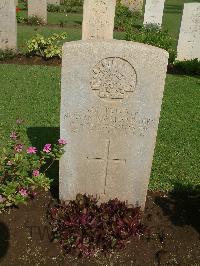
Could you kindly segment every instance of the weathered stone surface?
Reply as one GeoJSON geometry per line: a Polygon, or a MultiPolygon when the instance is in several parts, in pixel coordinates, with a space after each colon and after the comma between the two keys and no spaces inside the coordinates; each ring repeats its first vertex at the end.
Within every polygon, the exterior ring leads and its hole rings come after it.
{"type": "Polygon", "coordinates": [[[47,0],[47,4],[60,5],[61,4],[60,0],[47,0]]]}
{"type": "Polygon", "coordinates": [[[113,35],[114,23],[115,12],[116,0],[84,0],[83,15],[84,13],[83,20],[82,39],[84,40],[97,39],[113,39],[113,35]]]}
{"type": "Polygon", "coordinates": [[[163,15],[164,5],[165,0],[146,0],[145,10],[144,19],[144,25],[147,24],[157,24],[159,26],[163,25],[162,24],[162,19],[163,15]]]}
{"type": "Polygon", "coordinates": [[[197,58],[200,60],[200,3],[186,3],[188,4],[184,4],[184,8],[179,38],[177,50],[177,60],[188,60],[192,59],[197,58]]]}
{"type": "Polygon", "coordinates": [[[4,50],[7,49],[16,49],[17,43],[17,32],[16,13],[16,9],[15,0],[1,0],[0,3],[0,49],[4,50]]]}
{"type": "Polygon", "coordinates": [[[36,16],[42,19],[43,21],[43,23],[47,23],[47,0],[28,0],[28,17],[36,16]]]}
{"type": "Polygon", "coordinates": [[[158,48],[142,44],[130,42],[113,40],[109,41],[84,41],[65,43],[63,47],[61,108],[61,137],[68,140],[66,151],[60,162],[60,200],[67,200],[74,199],[77,193],[86,193],[100,196],[102,202],[111,198],[118,198],[144,207],[155,144],[164,87],[168,58],[168,53],[158,48]]]}
{"type": "Polygon", "coordinates": [[[121,3],[126,6],[129,7],[130,10],[136,12],[142,12],[143,4],[143,0],[121,0],[121,3]]]}

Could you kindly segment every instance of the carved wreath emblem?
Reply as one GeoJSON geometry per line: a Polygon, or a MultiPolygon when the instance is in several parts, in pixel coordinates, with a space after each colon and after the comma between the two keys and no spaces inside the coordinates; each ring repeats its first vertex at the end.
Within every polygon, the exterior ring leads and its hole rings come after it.
{"type": "Polygon", "coordinates": [[[133,93],[136,85],[136,79],[137,79],[135,70],[131,64],[127,61],[121,58],[115,57],[109,57],[111,58],[106,58],[102,60],[93,68],[92,75],[91,87],[97,94],[100,98],[109,99],[123,99],[133,93]]]}

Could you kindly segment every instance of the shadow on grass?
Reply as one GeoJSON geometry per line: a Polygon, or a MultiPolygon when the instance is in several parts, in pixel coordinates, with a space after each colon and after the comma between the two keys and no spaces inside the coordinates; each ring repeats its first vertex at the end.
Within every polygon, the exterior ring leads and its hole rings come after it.
{"type": "Polygon", "coordinates": [[[191,226],[199,233],[200,233],[200,187],[195,190],[191,187],[185,186],[180,183],[176,183],[178,184],[175,184],[174,189],[166,198],[162,197],[156,197],[155,199],[155,203],[163,210],[163,214],[169,217],[172,223],[177,226],[181,226],[181,227],[186,225],[191,226]]]}
{"type": "MultiPolygon", "coordinates": [[[[42,150],[42,149],[46,143],[50,143],[52,144],[57,143],[58,140],[60,135],[60,129],[57,127],[32,127],[27,129],[27,135],[32,145],[36,147],[40,150],[42,150]]],[[[51,186],[51,193],[53,197],[54,198],[58,199],[59,197],[59,163],[57,160],[49,169],[47,172],[47,176],[54,181],[52,182],[51,186]]]]}
{"type": "Polygon", "coordinates": [[[82,21],[74,20],[73,22],[76,24],[81,25],[82,25],[82,21]]]}
{"type": "Polygon", "coordinates": [[[7,253],[9,246],[10,234],[8,228],[4,223],[0,222],[0,263],[1,261],[1,260],[7,253]]]}
{"type": "Polygon", "coordinates": [[[183,7],[180,5],[172,5],[166,4],[165,7],[164,12],[170,14],[170,13],[173,14],[181,14],[182,12],[183,7]]]}

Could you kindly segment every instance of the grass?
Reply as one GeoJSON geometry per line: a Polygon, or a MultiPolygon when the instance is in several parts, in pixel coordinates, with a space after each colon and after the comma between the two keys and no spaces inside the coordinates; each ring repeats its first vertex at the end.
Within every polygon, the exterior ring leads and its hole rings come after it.
{"type": "MultiPolygon", "coordinates": [[[[68,13],[66,14],[64,13],[48,12],[48,23],[49,25],[54,24],[60,24],[61,21],[67,24],[68,25],[73,26],[77,26],[81,27],[82,21],[82,14],[74,13],[68,13]]],[[[20,10],[20,15],[25,18],[29,17],[28,16],[27,11],[22,10],[21,12],[20,10]]]]}
{"type": "MultiPolygon", "coordinates": [[[[28,25],[18,24],[18,48],[21,53],[26,52],[26,42],[36,34],[40,34],[45,36],[46,37],[50,36],[54,33],[58,33],[67,32],[68,36],[67,40],[65,41],[71,41],[80,40],[81,38],[81,32],[82,14],[70,14],[70,12],[66,18],[65,14],[59,13],[48,13],[48,22],[49,24],[45,26],[32,26],[28,25]],[[66,23],[63,28],[59,26],[60,21],[66,21],[66,23]]],[[[125,39],[125,33],[123,32],[114,32],[114,38],[117,39],[125,39]]],[[[20,13],[23,17],[27,17],[27,11],[19,11],[22,13],[20,13]]]]}
{"type": "MultiPolygon", "coordinates": [[[[44,34],[42,35],[49,36],[54,33],[59,33],[64,31],[68,33],[69,36],[68,41],[79,40],[81,39],[81,34],[82,14],[74,13],[67,13],[67,17],[65,13],[56,13],[48,12],[48,26],[39,26],[41,27],[36,26],[18,25],[18,46],[20,51],[25,51],[25,42],[37,33],[44,34]],[[59,26],[62,21],[64,24],[64,29],[59,26]]],[[[184,3],[189,3],[194,1],[192,0],[166,0],[163,18],[163,28],[168,30],[173,40],[173,46],[175,50],[177,45],[182,13],[184,3]]],[[[125,33],[115,32],[114,34],[114,38],[119,39],[125,39],[125,33]]],[[[20,11],[20,13],[23,17],[27,18],[27,11],[20,11]]],[[[142,24],[142,20],[137,22],[140,26],[142,24]]],[[[200,0],[195,1],[200,3],[200,0]]]]}
{"type": "Polygon", "coordinates": [[[156,147],[151,178],[150,188],[154,190],[171,190],[173,187],[180,191],[183,187],[192,189],[198,185],[200,190],[200,175],[199,171],[200,151],[200,144],[199,140],[200,128],[200,107],[199,103],[200,91],[200,80],[194,77],[184,76],[168,75],[166,82],[165,93],[164,97],[156,147]]]}
{"type": "MultiPolygon", "coordinates": [[[[169,190],[178,189],[182,187],[188,188],[200,186],[199,170],[200,152],[200,144],[199,140],[200,128],[200,107],[199,103],[200,93],[200,80],[194,77],[169,75],[167,77],[164,97],[156,147],[150,184],[149,188],[155,190],[169,190]]],[[[59,137],[59,119],[60,97],[60,68],[56,67],[30,66],[0,65],[0,82],[1,86],[0,109],[0,122],[2,126],[1,144],[6,142],[5,136],[8,134],[17,118],[22,118],[27,121],[27,133],[32,143],[40,146],[47,141],[53,141],[59,137]]]]}
{"type": "MultiPolygon", "coordinates": [[[[200,126],[200,107],[199,103],[200,93],[200,80],[194,77],[169,75],[167,77],[160,122],[149,188],[152,190],[172,191],[170,190],[200,189],[199,160],[200,162],[200,144],[199,140],[200,126]]],[[[23,118],[27,123],[27,134],[31,143],[40,147],[45,143],[55,141],[59,136],[60,82],[60,68],[56,67],[8,65],[0,65],[0,71],[1,75],[0,80],[1,87],[0,108],[1,146],[5,143],[14,122],[18,118],[23,118]]],[[[81,40],[81,30],[82,14],[72,14],[48,13],[48,25],[44,26],[38,26],[18,25],[18,44],[19,50],[24,52],[26,49],[25,42],[37,33],[47,36],[64,31],[68,33],[68,41],[81,40]],[[59,26],[62,21],[64,24],[64,29],[59,26]]],[[[184,3],[193,2],[193,0],[166,0],[163,19],[163,28],[168,29],[173,39],[174,48],[176,48],[181,20],[183,5],[184,3]]],[[[114,38],[119,39],[124,39],[124,32],[114,32],[114,38]]],[[[27,17],[27,11],[21,11],[22,16],[27,17]]],[[[141,24],[142,20],[137,22],[141,24]]]]}
{"type": "Polygon", "coordinates": [[[200,2],[200,0],[192,1],[194,0],[166,0],[165,3],[165,5],[163,17],[163,28],[168,30],[174,41],[173,42],[174,49],[176,49],[179,35],[179,31],[181,23],[183,6],[184,6],[184,3],[187,3],[200,2]]]}

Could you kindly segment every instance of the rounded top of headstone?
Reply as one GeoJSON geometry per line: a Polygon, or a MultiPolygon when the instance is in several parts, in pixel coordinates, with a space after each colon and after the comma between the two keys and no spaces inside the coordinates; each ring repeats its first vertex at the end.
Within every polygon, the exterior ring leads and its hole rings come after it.
{"type": "Polygon", "coordinates": [[[71,53],[71,51],[69,51],[69,46],[71,50],[74,46],[76,50],[79,46],[83,48],[84,46],[88,48],[90,45],[92,51],[93,46],[96,48],[104,49],[105,50],[111,45],[113,45],[116,49],[112,50],[114,55],[118,48],[118,50],[134,49],[140,51],[140,54],[147,53],[151,53],[160,56],[162,55],[168,58],[169,54],[166,50],[153,46],[147,44],[130,41],[120,40],[79,40],[81,41],[77,41],[67,42],[63,44],[63,52],[71,53]]]}

